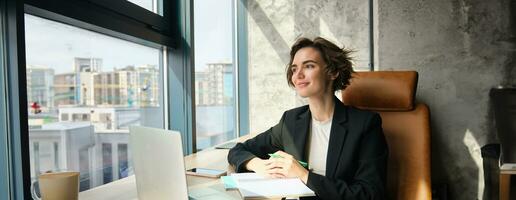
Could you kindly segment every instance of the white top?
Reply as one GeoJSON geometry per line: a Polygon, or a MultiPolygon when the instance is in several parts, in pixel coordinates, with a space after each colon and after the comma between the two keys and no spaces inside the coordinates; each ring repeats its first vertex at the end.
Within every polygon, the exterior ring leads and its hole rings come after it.
{"type": "Polygon", "coordinates": [[[326,121],[322,122],[316,120],[312,117],[311,123],[309,147],[308,158],[309,169],[314,173],[319,174],[324,176],[326,172],[326,161],[329,142],[332,120],[332,118],[326,121]]]}

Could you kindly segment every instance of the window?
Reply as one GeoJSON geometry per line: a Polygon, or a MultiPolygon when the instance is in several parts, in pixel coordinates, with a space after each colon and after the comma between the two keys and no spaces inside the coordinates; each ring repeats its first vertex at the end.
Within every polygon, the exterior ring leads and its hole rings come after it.
{"type": "Polygon", "coordinates": [[[27,88],[29,123],[29,140],[34,142],[33,151],[34,157],[31,161],[31,177],[34,181],[38,174],[48,171],[70,170],[80,172],[80,191],[87,190],[132,174],[131,167],[128,161],[129,149],[128,144],[129,140],[128,125],[140,125],[164,128],[162,68],[160,61],[162,50],[145,46],[34,16],[26,13],[25,22],[27,88]],[[119,144],[112,148],[111,144],[119,144]]]}
{"type": "Polygon", "coordinates": [[[54,161],[54,167],[58,169],[60,169],[59,152],[59,143],[54,141],[53,143],[53,147],[54,153],[53,151],[54,161]]]}
{"type": "Polygon", "coordinates": [[[54,141],[47,139],[43,139],[45,140],[40,140],[36,142],[33,142],[31,154],[31,159],[36,164],[30,167],[33,172],[39,174],[50,171],[60,171],[59,154],[58,143],[54,141]]]}
{"type": "Polygon", "coordinates": [[[157,14],[163,15],[163,8],[162,4],[163,4],[162,0],[128,0],[128,1],[148,10],[157,14]]]}
{"type": "Polygon", "coordinates": [[[61,121],[68,121],[68,116],[70,116],[66,113],[62,114],[61,115],[61,121]]]}
{"type": "MultiPolygon", "coordinates": [[[[91,176],[92,174],[91,172],[90,157],[88,148],[81,148],[83,149],[79,149],[78,156],[79,166],[79,170],[77,170],[78,171],[80,172],[79,183],[79,187],[80,191],[84,191],[90,189],[91,187],[92,181],[93,181],[91,176]]],[[[76,171],[76,170],[72,170],[75,171],[76,171]]]]}
{"type": "MultiPolygon", "coordinates": [[[[145,57],[139,50],[128,55],[118,50],[131,49],[115,47],[97,48],[102,40],[95,36],[84,37],[82,47],[69,42],[66,50],[89,49],[89,55],[67,57],[65,53],[59,52],[63,41],[73,41],[69,37],[80,31],[67,32],[63,34],[52,34],[63,30],[64,25],[50,25],[52,32],[45,32],[26,37],[26,33],[34,31],[27,27],[36,27],[25,19],[24,13],[108,35],[114,40],[132,41],[127,43],[149,49],[154,48],[159,55],[152,59],[161,77],[171,67],[181,69],[188,65],[182,56],[190,54],[185,50],[178,48],[178,44],[175,40],[179,34],[185,34],[186,29],[179,24],[180,20],[190,15],[185,8],[189,6],[190,1],[153,0],[153,11],[149,11],[144,8],[125,0],[106,1],[102,0],[74,1],[62,0],[43,1],[39,0],[25,0],[23,1],[0,1],[0,7],[2,27],[0,34],[0,55],[0,122],[0,146],[7,147],[0,150],[0,176],[5,177],[10,174],[12,178],[0,180],[0,199],[27,199],[31,197],[31,181],[34,181],[34,144],[42,139],[36,136],[48,134],[44,132],[66,129],[61,133],[76,136],[93,131],[95,142],[104,132],[96,127],[102,127],[102,123],[93,123],[98,117],[94,112],[110,106],[108,102],[102,105],[94,104],[96,91],[72,70],[68,73],[54,71],[53,76],[50,70],[44,69],[39,74],[37,69],[32,73],[30,68],[37,68],[41,66],[52,69],[58,69],[60,65],[50,65],[44,62],[31,62],[37,53],[45,54],[56,62],[66,60],[69,68],[74,70],[73,61],[74,57],[91,59],[98,58],[103,60],[102,66],[110,66],[107,61],[118,55],[117,60],[128,60],[145,57]],[[95,109],[66,113],[68,124],[58,118],[70,107],[77,111],[76,105],[96,105],[95,109]],[[45,41],[44,47],[34,51],[31,46],[34,42],[45,41]],[[111,49],[110,55],[94,56],[106,49],[111,49]],[[78,119],[87,121],[72,121],[72,114],[82,114],[78,119]],[[81,79],[81,85],[75,85],[77,78],[81,79]],[[53,83],[56,87],[47,87],[53,83]],[[39,79],[31,77],[45,77],[39,79]],[[35,104],[28,105],[29,101],[35,104]],[[61,109],[62,113],[56,112],[61,109]]],[[[165,127],[162,115],[163,105],[163,81],[160,76],[158,87],[158,98],[148,102],[146,108],[150,108],[149,104],[160,104],[154,109],[143,109],[142,98],[149,98],[153,95],[138,95],[138,89],[131,92],[140,99],[127,102],[140,110],[140,120],[133,120],[142,125],[165,127]],[[153,113],[153,118],[143,118],[147,113],[153,113]]],[[[88,151],[82,150],[81,156],[89,163],[92,169],[99,170],[100,147],[95,143],[88,151]]],[[[110,130],[116,127],[124,128],[117,119],[116,111],[124,110],[123,105],[116,108],[106,108],[113,118],[111,128],[107,128],[110,134],[119,134],[122,141],[126,131],[110,130]]],[[[187,135],[191,134],[191,120],[184,111],[172,113],[188,119],[187,123],[179,122],[172,124],[167,120],[171,128],[180,129],[187,135]]],[[[69,149],[57,139],[59,156],[55,160],[59,168],[66,168],[66,162],[71,160],[64,155],[69,149]]],[[[90,188],[99,184],[102,170],[92,173],[90,188]]],[[[172,87],[186,83],[183,79],[167,85],[172,87]]],[[[75,159],[79,157],[79,149],[73,149],[75,159]]],[[[93,67],[80,73],[95,73],[93,67]]],[[[166,110],[181,110],[177,104],[166,110]]],[[[186,105],[188,101],[180,98],[180,105],[186,105]]],[[[193,141],[189,140],[186,146],[190,149],[193,141]]],[[[100,92],[110,93],[104,88],[100,88],[100,92]]],[[[123,96],[115,90],[114,95],[123,96]]],[[[112,105],[117,99],[110,99],[112,105]]],[[[139,63],[132,63],[138,68],[139,63]]],[[[79,161],[74,160],[74,166],[79,161]]],[[[151,86],[147,90],[153,91],[151,86]]]]}
{"type": "Polygon", "coordinates": [[[118,173],[119,178],[123,178],[126,177],[132,173],[129,168],[128,149],[127,150],[128,145],[126,144],[118,144],[118,167],[118,173]]]}
{"type": "Polygon", "coordinates": [[[102,167],[103,175],[103,183],[105,184],[111,182],[113,179],[113,175],[112,168],[113,170],[112,163],[112,145],[109,143],[103,143],[102,146],[102,157],[103,169],[102,167]]]}
{"type": "Polygon", "coordinates": [[[218,1],[204,0],[198,0],[194,2],[195,48],[195,83],[196,127],[196,137],[197,151],[226,141],[236,137],[236,121],[235,77],[236,69],[234,55],[234,17],[233,0],[222,0],[218,1]],[[217,17],[213,17],[213,13],[216,13],[217,17]]]}

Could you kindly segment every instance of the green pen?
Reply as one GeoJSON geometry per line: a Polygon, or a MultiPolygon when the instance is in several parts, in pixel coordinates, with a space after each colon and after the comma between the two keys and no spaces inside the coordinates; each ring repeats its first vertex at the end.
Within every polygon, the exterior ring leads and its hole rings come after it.
{"type": "MultiPolygon", "coordinates": [[[[275,154],[267,154],[272,158],[282,158],[282,156],[275,154]]],[[[305,168],[309,167],[308,166],[308,165],[307,163],[302,161],[297,161],[305,168]]]]}

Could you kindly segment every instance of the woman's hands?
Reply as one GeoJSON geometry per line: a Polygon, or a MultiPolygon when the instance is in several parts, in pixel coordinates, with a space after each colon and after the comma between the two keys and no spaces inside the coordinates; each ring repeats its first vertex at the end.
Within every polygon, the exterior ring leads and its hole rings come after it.
{"type": "Polygon", "coordinates": [[[286,178],[299,177],[306,185],[308,177],[308,170],[301,166],[297,160],[291,155],[282,151],[278,151],[274,154],[279,156],[276,158],[270,158],[266,160],[258,158],[257,157],[252,159],[246,164],[246,168],[264,176],[268,177],[279,178],[286,178]]]}
{"type": "Polygon", "coordinates": [[[308,170],[306,169],[291,155],[282,151],[278,151],[274,154],[282,157],[275,158],[271,158],[268,160],[274,160],[273,165],[274,163],[274,168],[268,171],[270,173],[279,174],[284,177],[292,178],[296,177],[301,179],[305,184],[307,183],[308,175],[308,170]]]}
{"type": "Polygon", "coordinates": [[[277,178],[281,178],[284,177],[280,174],[274,173],[272,173],[269,171],[277,166],[273,164],[274,161],[270,159],[261,159],[257,157],[255,157],[247,162],[246,167],[247,169],[255,172],[265,177],[277,178]]]}

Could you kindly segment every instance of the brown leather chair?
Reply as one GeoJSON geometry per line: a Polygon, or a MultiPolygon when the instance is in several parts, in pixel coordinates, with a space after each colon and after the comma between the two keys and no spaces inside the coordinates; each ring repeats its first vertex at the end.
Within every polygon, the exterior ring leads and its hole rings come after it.
{"type": "Polygon", "coordinates": [[[421,103],[414,104],[415,95],[417,86],[418,76],[417,72],[413,71],[378,71],[374,72],[357,72],[352,80],[350,85],[342,92],[342,99],[344,104],[367,110],[378,112],[381,116],[383,129],[389,148],[389,153],[387,183],[387,187],[388,199],[407,200],[431,199],[431,180],[430,171],[431,167],[430,156],[430,136],[429,109],[425,104],[421,103]]]}

